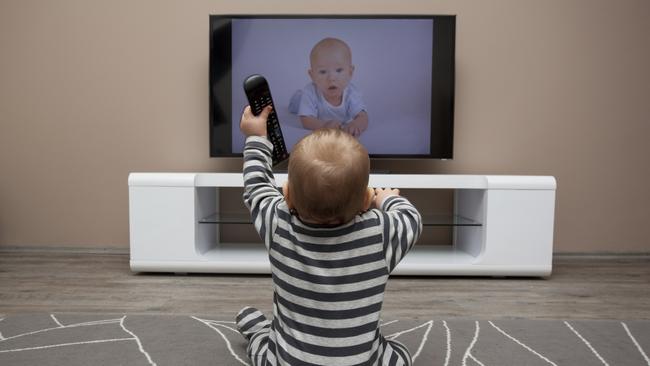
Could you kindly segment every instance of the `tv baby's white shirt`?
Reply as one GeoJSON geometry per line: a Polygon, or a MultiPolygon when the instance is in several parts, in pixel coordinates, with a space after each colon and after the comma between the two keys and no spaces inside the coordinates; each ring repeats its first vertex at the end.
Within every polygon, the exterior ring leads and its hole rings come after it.
{"type": "Polygon", "coordinates": [[[317,89],[314,83],[310,83],[303,88],[298,113],[299,116],[309,116],[317,118],[324,121],[335,120],[346,124],[350,122],[362,111],[367,109],[362,99],[362,95],[355,85],[350,82],[343,93],[343,102],[338,106],[331,105],[317,89]]]}

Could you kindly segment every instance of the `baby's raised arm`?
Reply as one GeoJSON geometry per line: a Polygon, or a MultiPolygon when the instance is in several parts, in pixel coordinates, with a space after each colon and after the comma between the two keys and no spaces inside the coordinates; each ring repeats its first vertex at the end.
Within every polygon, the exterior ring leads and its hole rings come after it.
{"type": "Polygon", "coordinates": [[[418,239],[422,230],[422,220],[419,212],[406,198],[399,196],[399,189],[382,188],[380,189],[375,189],[375,204],[382,212],[384,231],[384,245],[386,258],[386,262],[389,272],[392,272],[395,267],[410,250],[418,239]]]}
{"type": "Polygon", "coordinates": [[[272,108],[266,107],[257,117],[253,115],[249,106],[244,109],[240,123],[240,128],[243,134],[247,136],[243,153],[244,163],[243,169],[244,187],[243,201],[246,206],[251,212],[255,228],[263,239],[267,248],[271,245],[266,234],[274,225],[275,215],[263,215],[264,212],[274,211],[283,198],[277,188],[271,167],[273,146],[267,137],[266,120],[272,108]]]}

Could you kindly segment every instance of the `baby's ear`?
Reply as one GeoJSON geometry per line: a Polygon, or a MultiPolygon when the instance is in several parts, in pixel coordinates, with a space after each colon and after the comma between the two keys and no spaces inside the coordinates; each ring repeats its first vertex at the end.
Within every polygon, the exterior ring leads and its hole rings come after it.
{"type": "Polygon", "coordinates": [[[375,197],[375,192],[373,188],[369,187],[368,186],[366,193],[366,197],[365,197],[363,210],[364,212],[370,209],[375,197]]]}
{"type": "Polygon", "coordinates": [[[283,185],[282,190],[284,196],[285,202],[286,202],[289,209],[292,210],[294,209],[293,205],[290,198],[289,188],[289,184],[287,179],[283,185]]]}

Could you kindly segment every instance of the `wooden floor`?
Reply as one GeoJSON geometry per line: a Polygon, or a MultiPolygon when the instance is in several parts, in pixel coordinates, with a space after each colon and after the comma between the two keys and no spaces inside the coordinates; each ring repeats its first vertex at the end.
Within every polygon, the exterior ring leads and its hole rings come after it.
{"type": "MultiPolygon", "coordinates": [[[[53,312],[179,314],[209,315],[225,318],[232,317],[244,305],[256,306],[268,314],[271,310],[270,276],[252,275],[203,275],[135,274],[129,271],[127,254],[99,254],[44,251],[10,251],[0,251],[0,316],[16,313],[53,312]]],[[[453,318],[492,319],[499,318],[606,319],[650,319],[650,256],[598,257],[561,256],[555,258],[553,274],[549,279],[525,278],[424,277],[394,277],[389,280],[382,316],[386,319],[403,318],[453,318]]]]}

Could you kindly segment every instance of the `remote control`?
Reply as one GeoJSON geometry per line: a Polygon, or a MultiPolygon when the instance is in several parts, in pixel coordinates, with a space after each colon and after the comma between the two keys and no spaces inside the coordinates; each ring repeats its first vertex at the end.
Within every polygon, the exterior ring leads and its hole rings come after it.
{"type": "Polygon", "coordinates": [[[254,115],[259,115],[266,106],[271,105],[273,108],[267,120],[267,135],[274,147],[272,155],[273,165],[276,165],[289,157],[284,140],[271,95],[268,83],[264,77],[260,75],[255,74],[246,78],[244,82],[244,88],[249,104],[254,115]]]}

